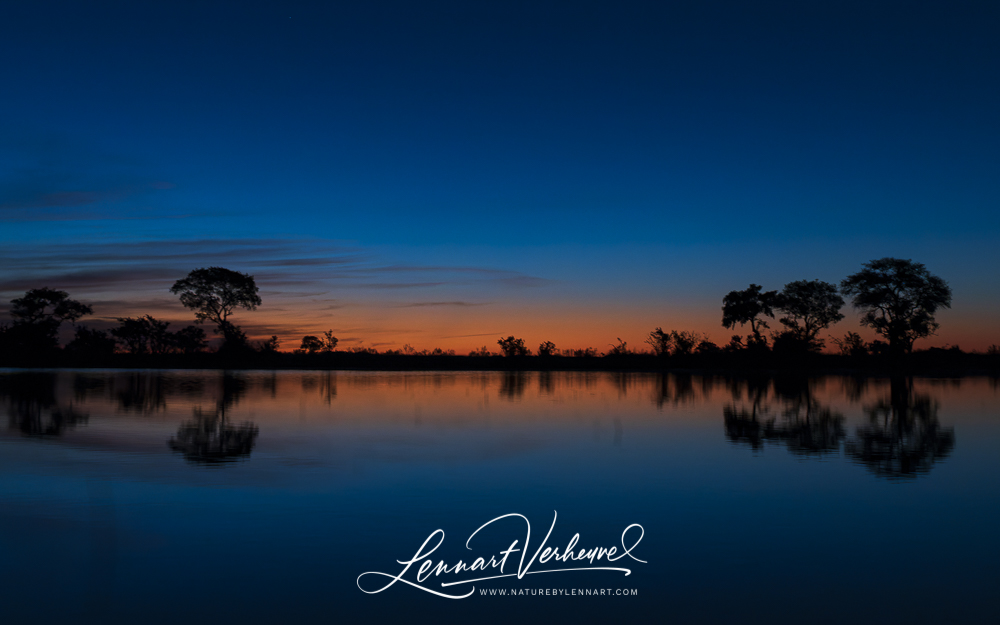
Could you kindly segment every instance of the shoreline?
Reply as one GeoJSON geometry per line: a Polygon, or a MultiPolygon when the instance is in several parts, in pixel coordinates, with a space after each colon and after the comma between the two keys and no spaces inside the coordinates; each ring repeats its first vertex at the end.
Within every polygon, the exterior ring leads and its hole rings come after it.
{"type": "Polygon", "coordinates": [[[757,358],[747,358],[742,354],[693,355],[685,358],[662,358],[645,354],[585,357],[402,355],[338,352],[323,354],[249,354],[240,356],[211,353],[188,355],[170,354],[141,356],[121,354],[99,359],[76,359],[63,354],[28,360],[0,360],[0,368],[17,371],[75,369],[168,370],[210,370],[214,371],[245,370],[411,372],[580,372],[706,374],[747,376],[764,375],[848,375],[869,377],[916,376],[943,377],[1000,376],[1000,357],[990,354],[970,354],[948,350],[929,350],[912,354],[900,361],[871,358],[861,359],[833,354],[809,354],[799,357],[777,357],[772,354],[757,358]]]}

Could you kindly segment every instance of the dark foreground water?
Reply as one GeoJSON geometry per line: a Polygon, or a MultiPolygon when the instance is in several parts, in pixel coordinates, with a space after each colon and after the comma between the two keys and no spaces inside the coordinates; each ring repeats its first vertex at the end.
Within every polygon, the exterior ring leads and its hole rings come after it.
{"type": "MultiPolygon", "coordinates": [[[[663,622],[668,623],[995,623],[1000,610],[1000,396],[996,380],[724,378],[680,375],[575,373],[408,373],[89,371],[0,372],[0,620],[5,623],[663,622]],[[515,539],[529,559],[552,528],[546,544],[562,555],[576,533],[574,556],[616,546],[615,559],[534,561],[527,575],[441,586],[501,574],[498,568],[444,573],[418,581],[419,558],[397,583],[387,586],[427,539],[432,565],[499,561],[515,539]],[[620,570],[537,572],[582,567],[620,570]]],[[[502,574],[517,573],[522,551],[511,551],[502,574]]]]}

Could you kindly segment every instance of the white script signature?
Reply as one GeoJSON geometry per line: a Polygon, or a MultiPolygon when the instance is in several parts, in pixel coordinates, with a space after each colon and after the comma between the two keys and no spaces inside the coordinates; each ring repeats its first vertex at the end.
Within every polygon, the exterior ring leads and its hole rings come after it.
{"type": "Polygon", "coordinates": [[[610,547],[576,548],[580,537],[578,533],[572,537],[562,552],[556,547],[545,547],[558,518],[556,512],[548,532],[529,560],[525,562],[531,535],[531,524],[525,515],[511,513],[494,518],[481,526],[472,533],[466,542],[466,548],[472,550],[470,544],[475,536],[486,527],[507,518],[518,518],[523,520],[526,526],[523,548],[517,548],[520,539],[515,539],[508,548],[486,559],[478,556],[469,564],[461,560],[449,566],[441,559],[436,566],[431,556],[444,541],[445,533],[440,529],[433,531],[409,560],[396,560],[404,568],[397,574],[372,571],[362,573],[357,579],[358,588],[369,594],[377,594],[400,582],[441,597],[452,599],[461,599],[471,596],[475,590],[474,586],[465,594],[451,594],[433,589],[425,585],[432,576],[469,574],[473,572],[491,573],[490,575],[441,583],[439,587],[444,588],[495,579],[513,577],[520,579],[529,574],[559,573],[575,571],[615,571],[630,575],[631,569],[615,566],[599,566],[603,561],[609,564],[617,562],[626,556],[637,562],[646,563],[631,553],[645,536],[641,524],[631,524],[621,534],[621,551],[615,546],[610,547]],[[362,577],[377,576],[389,579],[381,588],[367,589],[362,586],[362,577]],[[516,551],[521,553],[516,572],[506,572],[505,567],[509,556],[516,551]],[[639,531],[638,536],[630,546],[626,546],[626,537],[634,527],[639,531]],[[530,570],[537,558],[538,564],[556,567],[560,563],[567,566],[542,570],[530,570]],[[414,581],[403,577],[420,561],[414,581]]]}

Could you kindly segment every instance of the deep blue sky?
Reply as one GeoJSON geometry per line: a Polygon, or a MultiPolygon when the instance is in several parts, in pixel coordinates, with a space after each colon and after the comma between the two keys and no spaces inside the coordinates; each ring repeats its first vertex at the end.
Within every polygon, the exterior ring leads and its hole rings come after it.
{"type": "Polygon", "coordinates": [[[24,2],[0,6],[0,220],[6,252],[0,285],[4,302],[37,280],[99,301],[98,318],[143,312],[122,306],[130,292],[144,305],[184,316],[164,290],[191,267],[217,263],[268,277],[275,332],[319,329],[288,311],[331,305],[341,316],[322,323],[372,343],[447,343],[441,329],[377,318],[385,309],[427,305],[451,325],[502,333],[557,330],[567,315],[594,317],[579,342],[627,335],[635,342],[654,325],[696,325],[724,343],[717,307],[724,292],[754,281],[773,289],[800,277],[837,281],[869,259],[892,254],[924,262],[956,288],[952,328],[942,327],[942,343],[965,337],[958,325],[993,328],[1000,287],[998,184],[1000,177],[1000,6],[993,2],[714,2],[595,3],[581,2],[133,3],[24,2]]]}

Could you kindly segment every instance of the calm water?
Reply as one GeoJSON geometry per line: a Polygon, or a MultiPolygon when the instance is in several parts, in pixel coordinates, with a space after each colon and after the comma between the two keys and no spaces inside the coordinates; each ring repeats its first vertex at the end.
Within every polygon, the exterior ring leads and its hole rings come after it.
{"type": "MultiPolygon", "coordinates": [[[[0,597],[4,623],[142,623],[523,622],[995,623],[1000,604],[1000,388],[992,379],[756,379],[642,374],[518,373],[137,372],[136,371],[0,372],[0,597]],[[645,532],[629,557],[610,565],[632,570],[534,574],[442,588],[441,582],[486,576],[483,572],[432,576],[424,586],[473,596],[451,601],[400,583],[370,595],[387,580],[361,572],[397,573],[435,529],[446,535],[432,559],[448,564],[497,554],[526,533],[524,520],[509,517],[487,527],[466,550],[466,541],[479,526],[506,513],[522,513],[530,522],[529,558],[558,512],[548,543],[562,550],[578,532],[580,548],[622,546],[624,528],[638,523],[645,532]],[[486,590],[567,592],[605,589],[610,595],[482,596],[486,590]]],[[[517,552],[503,571],[517,571],[517,552]]]]}

